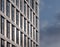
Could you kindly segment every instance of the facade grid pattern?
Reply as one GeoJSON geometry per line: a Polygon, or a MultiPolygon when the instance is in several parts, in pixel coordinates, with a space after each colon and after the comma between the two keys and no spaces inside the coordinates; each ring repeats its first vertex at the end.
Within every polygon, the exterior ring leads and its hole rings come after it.
{"type": "Polygon", "coordinates": [[[39,14],[38,10],[39,8],[39,4],[38,0],[0,0],[0,47],[39,47],[39,19],[38,12],[39,14]]]}

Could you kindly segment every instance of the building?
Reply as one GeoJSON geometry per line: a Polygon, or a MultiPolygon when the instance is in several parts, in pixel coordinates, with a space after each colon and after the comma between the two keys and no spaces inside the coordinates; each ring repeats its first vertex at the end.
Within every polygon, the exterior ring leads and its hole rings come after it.
{"type": "Polygon", "coordinates": [[[39,26],[38,28],[39,24],[37,23],[39,23],[39,19],[38,12],[39,3],[38,2],[40,1],[36,0],[0,0],[0,47],[39,47],[39,26]]]}

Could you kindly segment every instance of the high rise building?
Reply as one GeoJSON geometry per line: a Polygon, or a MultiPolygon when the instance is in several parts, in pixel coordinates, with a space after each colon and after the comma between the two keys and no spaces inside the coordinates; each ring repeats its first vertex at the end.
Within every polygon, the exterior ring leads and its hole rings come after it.
{"type": "Polygon", "coordinates": [[[39,2],[38,0],[0,0],[0,47],[39,47],[39,18],[38,13],[39,5],[38,1],[39,2]]]}

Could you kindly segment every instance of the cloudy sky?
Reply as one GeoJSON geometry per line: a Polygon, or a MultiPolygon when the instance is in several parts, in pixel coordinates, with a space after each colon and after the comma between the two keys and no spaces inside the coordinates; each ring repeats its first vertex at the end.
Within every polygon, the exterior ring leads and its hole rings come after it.
{"type": "Polygon", "coordinates": [[[40,0],[40,10],[39,8],[40,12],[40,47],[60,47],[60,0],[40,0]]]}

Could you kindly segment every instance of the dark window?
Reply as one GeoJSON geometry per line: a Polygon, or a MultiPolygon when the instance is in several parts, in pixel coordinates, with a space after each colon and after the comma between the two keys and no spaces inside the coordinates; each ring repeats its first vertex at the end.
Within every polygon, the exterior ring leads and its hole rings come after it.
{"type": "Polygon", "coordinates": [[[27,42],[28,46],[29,47],[29,37],[28,40],[28,44],[27,42]]]}
{"type": "Polygon", "coordinates": [[[35,26],[35,14],[33,12],[33,23],[35,26]]]}
{"type": "Polygon", "coordinates": [[[1,17],[1,34],[5,35],[4,34],[4,24],[5,20],[4,22],[4,17],[1,17]]]}
{"type": "Polygon", "coordinates": [[[19,0],[16,0],[16,4],[19,8],[19,0]]]}
{"type": "Polygon", "coordinates": [[[10,43],[8,41],[7,43],[7,47],[10,47],[10,43]]]}
{"type": "Polygon", "coordinates": [[[26,35],[24,35],[24,47],[26,47],[26,35]]]}
{"type": "Polygon", "coordinates": [[[14,11],[15,13],[14,9],[15,9],[13,5],[12,4],[11,12],[11,16],[13,21],[15,21],[14,18],[15,20],[14,15],[15,14],[14,11]]]}
{"type": "Polygon", "coordinates": [[[15,38],[15,28],[13,24],[12,26],[12,39],[14,42],[15,38]]]}
{"type": "Polygon", "coordinates": [[[30,5],[34,10],[34,0],[30,0],[30,5]]]}
{"type": "Polygon", "coordinates": [[[2,38],[1,41],[1,47],[5,47],[5,42],[2,38]]]}
{"type": "Polygon", "coordinates": [[[19,25],[19,13],[17,9],[16,12],[16,24],[19,25]]]}
{"type": "Polygon", "coordinates": [[[30,10],[30,20],[32,23],[32,10],[30,10]]]}
{"type": "Polygon", "coordinates": [[[20,16],[20,26],[22,30],[22,26],[23,24],[22,21],[23,23],[22,15],[21,13],[20,16]]]}
{"type": "Polygon", "coordinates": [[[29,22],[27,22],[27,33],[29,36],[29,22]]]}
{"type": "Polygon", "coordinates": [[[7,37],[10,38],[10,22],[8,20],[6,26],[7,24],[7,37]]]}
{"type": "Polygon", "coordinates": [[[16,43],[19,44],[19,31],[20,30],[16,29],[16,43]]]}
{"type": "Polygon", "coordinates": [[[33,28],[33,39],[35,39],[35,28],[33,28]]]}
{"type": "Polygon", "coordinates": [[[0,0],[0,9],[3,13],[4,11],[4,0],[0,0]]]}
{"type": "Polygon", "coordinates": [[[7,0],[6,3],[6,14],[9,18],[10,16],[10,2],[7,0]]]}
{"type": "Polygon", "coordinates": [[[36,28],[38,28],[38,18],[36,16],[36,28]]]}
{"type": "Polygon", "coordinates": [[[38,31],[36,31],[36,40],[38,43],[38,31]]]}
{"type": "Polygon", "coordinates": [[[30,5],[32,8],[32,0],[30,0],[30,5]]]}
{"type": "Polygon", "coordinates": [[[20,9],[22,12],[22,0],[20,0],[20,9]]]}
{"type": "Polygon", "coordinates": [[[26,17],[26,2],[24,0],[24,13],[26,17]]]}
{"type": "Polygon", "coordinates": [[[35,3],[35,12],[38,13],[38,5],[39,4],[35,3]]]}
{"type": "Polygon", "coordinates": [[[24,17],[24,30],[26,33],[26,19],[24,17]]]}
{"type": "Polygon", "coordinates": [[[32,47],[32,39],[31,41],[31,47],[32,47]]]}
{"type": "Polygon", "coordinates": [[[34,10],[34,0],[32,0],[32,7],[34,10]]]}
{"type": "Polygon", "coordinates": [[[27,17],[29,20],[29,6],[27,6],[27,17]]]}
{"type": "Polygon", "coordinates": [[[32,24],[30,27],[30,35],[32,38],[32,24]]]}

